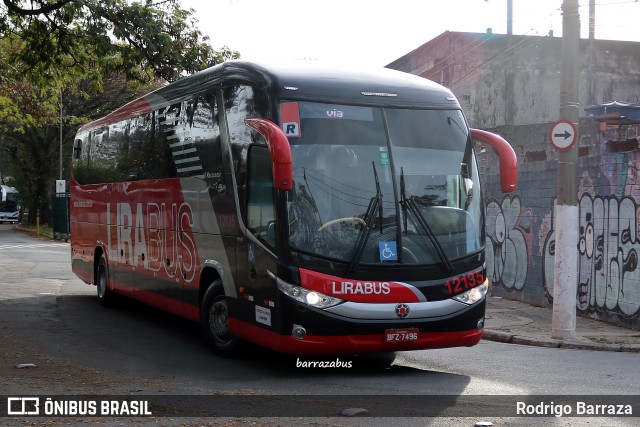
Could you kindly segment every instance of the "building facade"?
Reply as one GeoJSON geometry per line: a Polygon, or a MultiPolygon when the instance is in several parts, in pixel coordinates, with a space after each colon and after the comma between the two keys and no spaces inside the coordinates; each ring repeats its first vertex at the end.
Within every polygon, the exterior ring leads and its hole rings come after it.
{"type": "MultiPolygon", "coordinates": [[[[558,118],[560,93],[560,71],[562,59],[562,38],[482,33],[446,32],[393,62],[386,67],[421,76],[439,83],[451,89],[458,98],[472,127],[489,128],[506,125],[523,125],[553,122],[558,118]]],[[[580,103],[583,108],[590,105],[608,101],[640,102],[640,43],[602,40],[580,40],[580,103]]]]}
{"type": "MultiPolygon", "coordinates": [[[[470,126],[495,131],[510,141],[519,158],[519,191],[508,195],[500,192],[496,154],[488,147],[476,150],[483,175],[487,218],[487,267],[494,294],[543,306],[552,306],[555,245],[555,207],[557,188],[557,153],[549,142],[549,127],[558,119],[560,94],[561,38],[447,32],[391,63],[388,67],[420,75],[450,87],[462,104],[470,126]]],[[[579,238],[575,245],[578,256],[576,308],[579,314],[640,330],[640,120],[624,113],[607,114],[597,109],[587,117],[585,106],[615,100],[636,103],[640,102],[640,43],[593,40],[581,40],[580,102],[582,116],[579,125],[579,197],[579,238]]]]}

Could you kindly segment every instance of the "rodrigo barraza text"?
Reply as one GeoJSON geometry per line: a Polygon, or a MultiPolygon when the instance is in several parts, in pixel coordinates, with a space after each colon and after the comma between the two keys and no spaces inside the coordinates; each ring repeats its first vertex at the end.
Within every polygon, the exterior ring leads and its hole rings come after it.
{"type": "Polygon", "coordinates": [[[585,415],[592,416],[609,416],[622,415],[626,416],[633,415],[633,407],[629,404],[596,404],[578,401],[574,405],[566,404],[555,404],[553,401],[549,403],[541,402],[537,404],[528,404],[525,402],[517,402],[516,411],[518,415],[555,416],[555,417],[572,416],[570,415],[581,416],[585,415]]]}

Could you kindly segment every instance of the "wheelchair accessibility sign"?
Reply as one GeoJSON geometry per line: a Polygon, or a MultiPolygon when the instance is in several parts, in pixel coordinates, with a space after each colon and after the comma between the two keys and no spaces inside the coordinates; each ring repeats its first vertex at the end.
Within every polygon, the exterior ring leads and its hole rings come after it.
{"type": "Polygon", "coordinates": [[[379,253],[381,261],[398,261],[397,250],[397,246],[395,241],[391,241],[389,242],[379,242],[379,253]]]}

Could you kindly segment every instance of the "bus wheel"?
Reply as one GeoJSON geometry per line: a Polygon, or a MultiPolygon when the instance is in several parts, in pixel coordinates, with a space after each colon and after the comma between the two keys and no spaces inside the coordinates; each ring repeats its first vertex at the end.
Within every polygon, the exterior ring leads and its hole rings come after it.
{"type": "Polygon", "coordinates": [[[396,356],[396,352],[382,352],[380,353],[375,353],[359,355],[354,355],[353,359],[354,365],[359,368],[368,369],[389,369],[392,365],[395,360],[396,356]]]}
{"type": "Polygon", "coordinates": [[[216,279],[208,288],[203,299],[201,309],[201,325],[205,340],[217,355],[228,357],[237,354],[239,344],[239,339],[231,334],[229,330],[229,311],[228,302],[224,294],[221,281],[216,279]]]}
{"type": "Polygon", "coordinates": [[[108,268],[106,258],[103,253],[99,261],[97,272],[97,278],[96,282],[98,301],[101,306],[106,307],[112,305],[114,299],[114,295],[108,288],[108,268]]]}

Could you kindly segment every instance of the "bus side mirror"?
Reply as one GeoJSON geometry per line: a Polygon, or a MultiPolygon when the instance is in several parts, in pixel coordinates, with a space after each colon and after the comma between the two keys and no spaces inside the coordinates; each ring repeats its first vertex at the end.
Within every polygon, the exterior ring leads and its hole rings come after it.
{"type": "Polygon", "coordinates": [[[485,131],[477,129],[470,129],[472,139],[493,147],[499,156],[501,188],[503,193],[509,193],[517,190],[517,157],[511,145],[504,139],[498,135],[485,131]]]}
{"type": "Polygon", "coordinates": [[[278,125],[267,119],[259,118],[249,118],[245,120],[245,124],[260,133],[267,141],[269,147],[274,184],[275,188],[288,191],[292,190],[293,186],[292,156],[289,141],[278,125]]]}
{"type": "Polygon", "coordinates": [[[82,141],[81,139],[77,139],[74,141],[73,150],[73,158],[76,159],[80,159],[81,155],[82,147],[82,141]]]}

